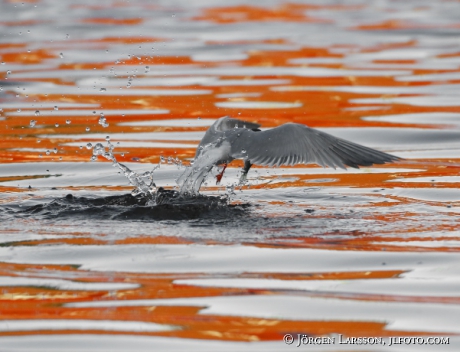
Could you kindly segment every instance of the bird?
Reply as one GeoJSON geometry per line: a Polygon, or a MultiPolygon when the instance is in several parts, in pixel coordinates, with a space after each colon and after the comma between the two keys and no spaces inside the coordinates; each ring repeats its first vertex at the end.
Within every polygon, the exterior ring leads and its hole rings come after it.
{"type": "Polygon", "coordinates": [[[303,124],[293,123],[287,123],[271,129],[261,130],[259,124],[226,116],[217,120],[211,125],[198,145],[193,162],[177,180],[181,193],[198,194],[204,179],[214,166],[222,165],[224,169],[215,177],[219,183],[228,164],[235,159],[242,159],[244,164],[239,183],[243,185],[246,180],[248,172],[253,164],[271,167],[285,165],[308,164],[314,163],[324,167],[328,167],[346,169],[347,167],[358,168],[362,166],[370,166],[374,164],[383,164],[397,161],[401,158],[336,137],[303,124]]]}

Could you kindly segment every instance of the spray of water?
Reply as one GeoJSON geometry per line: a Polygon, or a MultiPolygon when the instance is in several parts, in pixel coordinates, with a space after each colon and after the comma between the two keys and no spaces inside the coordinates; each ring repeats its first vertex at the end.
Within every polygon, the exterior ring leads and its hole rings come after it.
{"type": "Polygon", "coordinates": [[[215,145],[217,143],[211,143],[202,147],[200,154],[182,174],[176,181],[179,187],[179,191],[181,194],[198,195],[201,186],[204,180],[215,164],[221,157],[220,153],[216,150],[215,145]]]}
{"type": "Polygon", "coordinates": [[[141,194],[147,197],[154,202],[157,189],[153,179],[153,175],[154,171],[160,168],[162,160],[150,171],[145,172],[141,175],[138,174],[130,169],[125,165],[118,162],[113,152],[115,147],[111,142],[109,138],[107,138],[107,144],[106,148],[102,143],[96,143],[93,147],[93,154],[91,158],[92,161],[96,161],[99,155],[112,162],[114,167],[118,167],[129,181],[135,188],[132,192],[133,197],[141,194]]]}
{"type": "MultiPolygon", "coordinates": [[[[167,159],[161,156],[158,164],[154,166],[152,170],[139,174],[133,171],[125,165],[117,161],[114,152],[115,146],[110,142],[110,138],[106,137],[106,147],[102,143],[90,144],[87,145],[88,150],[92,148],[93,153],[91,160],[96,161],[99,156],[111,161],[113,166],[119,168],[130,183],[135,187],[131,193],[134,196],[141,195],[149,199],[148,205],[154,205],[163,202],[166,192],[170,196],[183,199],[199,197],[199,190],[204,180],[211,170],[213,166],[220,156],[215,147],[215,143],[204,146],[199,157],[190,164],[176,181],[178,185],[178,191],[167,191],[157,187],[154,181],[154,172],[160,168],[162,163],[174,164],[181,168],[183,167],[182,162],[177,158],[168,157],[167,159]]],[[[234,194],[235,185],[226,186],[227,193],[226,198],[234,194]]]]}
{"type": "MultiPolygon", "coordinates": [[[[196,157],[176,181],[178,185],[179,193],[183,195],[195,196],[199,195],[199,191],[206,178],[210,173],[214,166],[220,161],[222,155],[217,147],[221,144],[222,140],[219,140],[200,147],[200,151],[196,157]]],[[[229,198],[233,195],[235,195],[235,188],[241,189],[247,182],[245,178],[241,176],[239,183],[235,183],[226,186],[226,197],[229,198]]]]}

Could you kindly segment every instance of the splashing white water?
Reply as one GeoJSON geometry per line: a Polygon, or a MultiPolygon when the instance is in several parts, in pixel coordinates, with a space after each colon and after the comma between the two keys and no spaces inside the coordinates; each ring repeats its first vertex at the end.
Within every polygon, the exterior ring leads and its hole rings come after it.
{"type": "Polygon", "coordinates": [[[222,141],[219,141],[203,146],[199,155],[176,181],[179,187],[179,191],[181,194],[198,195],[200,189],[203,182],[213,167],[221,158],[222,154],[215,146],[222,141]]]}
{"type": "MultiPolygon", "coordinates": [[[[114,152],[115,146],[110,142],[110,138],[106,138],[106,147],[102,143],[88,144],[86,148],[94,150],[90,161],[96,161],[100,155],[108,160],[112,161],[114,167],[118,167],[134,188],[131,193],[133,196],[142,195],[149,198],[151,205],[155,204],[157,193],[159,189],[154,182],[154,172],[160,168],[163,163],[171,164],[175,164],[179,169],[183,167],[182,161],[177,158],[168,157],[167,159],[161,156],[158,164],[154,166],[152,170],[139,174],[135,172],[125,165],[117,161],[114,152]]],[[[202,152],[184,171],[176,181],[180,196],[198,196],[201,186],[215,164],[220,159],[220,154],[215,147],[215,142],[202,147],[202,152]]],[[[227,196],[234,194],[234,189],[238,184],[226,186],[227,196]]]]}
{"type": "MultiPolygon", "coordinates": [[[[200,146],[196,157],[176,181],[179,189],[179,193],[183,195],[189,195],[194,196],[199,194],[199,191],[204,182],[206,186],[205,180],[215,165],[223,164],[222,155],[226,153],[222,149],[230,149],[230,143],[222,137],[213,142],[203,146],[200,146]]],[[[237,188],[241,191],[243,186],[250,186],[247,180],[246,174],[242,170],[238,182],[225,186],[227,197],[230,197],[235,194],[235,189],[237,188]]],[[[217,182],[218,185],[226,167],[226,163],[224,167],[216,176],[217,182]]]]}
{"type": "Polygon", "coordinates": [[[112,161],[113,165],[117,167],[122,171],[124,175],[128,180],[135,188],[132,192],[133,197],[134,196],[142,194],[150,199],[154,201],[157,188],[154,182],[153,175],[154,171],[160,168],[162,160],[150,171],[145,172],[141,175],[138,174],[130,169],[125,165],[118,162],[115,157],[113,151],[115,147],[110,141],[110,139],[107,139],[107,147],[100,143],[96,143],[93,148],[93,155],[90,159],[95,162],[100,154],[102,156],[108,160],[112,161]],[[144,181],[145,177],[148,181],[144,181]]]}

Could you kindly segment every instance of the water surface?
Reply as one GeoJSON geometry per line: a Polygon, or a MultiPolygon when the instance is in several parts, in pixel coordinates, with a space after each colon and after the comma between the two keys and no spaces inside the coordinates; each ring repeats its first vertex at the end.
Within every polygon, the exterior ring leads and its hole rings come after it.
{"type": "Polygon", "coordinates": [[[249,351],[279,351],[297,348],[282,341],[284,334],[332,337],[383,337],[386,345],[316,345],[314,350],[355,351],[411,350],[455,351],[459,348],[460,260],[460,129],[460,7],[458,1],[270,1],[266,2],[218,1],[136,1],[70,2],[41,0],[2,2],[0,14],[0,219],[0,344],[9,351],[124,351],[128,350],[249,351]],[[203,197],[188,203],[153,204],[141,196],[131,196],[132,187],[119,169],[103,157],[91,162],[94,144],[113,142],[115,159],[140,175],[161,164],[153,173],[156,186],[171,191],[209,125],[225,114],[271,128],[287,122],[297,122],[405,158],[398,163],[347,171],[321,168],[315,165],[275,168],[253,167],[248,175],[249,185],[235,188],[242,163],[232,162],[218,187],[212,171],[202,191],[203,197]],[[388,346],[389,337],[420,337],[447,336],[450,344],[388,346]]]}

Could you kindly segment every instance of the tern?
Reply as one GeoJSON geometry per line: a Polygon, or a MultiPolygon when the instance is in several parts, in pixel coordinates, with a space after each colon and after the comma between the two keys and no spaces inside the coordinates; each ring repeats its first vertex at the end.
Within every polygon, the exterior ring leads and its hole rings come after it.
{"type": "Polygon", "coordinates": [[[219,119],[207,130],[196,151],[194,160],[177,181],[181,193],[197,194],[205,177],[215,165],[223,165],[223,169],[216,177],[219,183],[228,164],[235,159],[244,159],[244,165],[240,179],[240,184],[245,183],[249,169],[254,164],[264,166],[274,166],[304,164],[314,163],[324,167],[328,167],[346,169],[346,167],[359,168],[359,166],[370,166],[374,164],[383,164],[400,160],[397,156],[392,155],[339,138],[302,124],[292,123],[287,123],[280,126],[262,131],[259,124],[232,118],[227,116],[219,119]]]}

